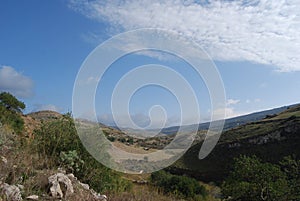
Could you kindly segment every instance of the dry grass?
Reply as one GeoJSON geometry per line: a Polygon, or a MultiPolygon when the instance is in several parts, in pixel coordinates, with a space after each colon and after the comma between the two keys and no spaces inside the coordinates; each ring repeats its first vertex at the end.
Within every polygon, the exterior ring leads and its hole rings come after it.
{"type": "Polygon", "coordinates": [[[127,145],[123,143],[116,141],[115,142],[111,143],[115,146],[120,149],[129,153],[142,154],[146,154],[157,151],[156,149],[150,149],[147,151],[143,149],[144,148],[136,145],[127,145]]]}
{"type": "Polygon", "coordinates": [[[184,201],[183,199],[179,199],[174,197],[174,196],[169,195],[165,195],[157,189],[149,186],[147,185],[134,185],[132,192],[127,192],[116,194],[109,195],[109,201],[184,201]]]}

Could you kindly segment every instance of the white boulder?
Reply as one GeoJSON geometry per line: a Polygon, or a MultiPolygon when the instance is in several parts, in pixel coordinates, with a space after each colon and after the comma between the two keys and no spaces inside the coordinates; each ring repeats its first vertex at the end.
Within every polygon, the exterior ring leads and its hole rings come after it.
{"type": "Polygon", "coordinates": [[[50,186],[50,193],[52,197],[64,198],[69,195],[74,193],[74,191],[72,183],[70,179],[65,174],[61,173],[57,173],[57,174],[50,176],[48,179],[50,186]]]}

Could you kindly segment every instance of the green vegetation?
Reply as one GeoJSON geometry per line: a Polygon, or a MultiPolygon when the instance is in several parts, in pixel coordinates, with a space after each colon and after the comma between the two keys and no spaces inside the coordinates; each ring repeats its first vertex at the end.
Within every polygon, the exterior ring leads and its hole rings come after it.
{"type": "Polygon", "coordinates": [[[287,181],[288,179],[289,193],[289,199],[293,201],[300,200],[300,160],[296,160],[295,157],[294,157],[288,156],[290,157],[285,157],[280,163],[281,168],[282,170],[286,175],[287,181]]]}
{"type": "Polygon", "coordinates": [[[193,200],[204,200],[207,195],[207,193],[205,189],[206,188],[201,185],[200,185],[198,181],[192,178],[181,176],[172,175],[164,171],[159,171],[151,174],[151,180],[152,184],[160,188],[166,193],[171,193],[183,198],[185,198],[193,200]]]}
{"type": "MultiPolygon", "coordinates": [[[[0,155],[3,163],[0,163],[0,180],[10,184],[21,184],[25,186],[24,195],[36,194],[41,195],[47,191],[47,176],[57,171],[59,167],[76,176],[81,182],[86,183],[96,191],[109,195],[112,200],[189,200],[198,201],[205,200],[209,201],[216,200],[224,196],[225,200],[240,201],[300,201],[300,163],[299,159],[300,153],[299,145],[300,141],[300,106],[290,108],[286,111],[276,115],[271,115],[260,121],[243,125],[225,132],[220,141],[211,154],[203,160],[197,160],[201,143],[195,145],[187,151],[183,158],[173,166],[161,171],[152,173],[150,179],[148,174],[130,176],[116,172],[104,166],[92,157],[83,146],[77,134],[71,113],[63,115],[52,112],[37,112],[33,116],[21,114],[26,105],[8,93],[0,93],[0,121],[4,126],[0,128],[0,155]],[[222,196],[219,186],[202,184],[194,178],[204,181],[212,181],[222,187],[222,196]],[[26,123],[26,133],[35,129],[31,138],[25,135],[23,118],[26,123]],[[295,154],[292,158],[284,156],[295,154]],[[218,189],[213,192],[211,186],[218,189]]],[[[109,140],[113,142],[119,141],[128,145],[156,148],[168,143],[169,138],[165,137],[145,140],[138,140],[106,126],[104,133],[109,140]]],[[[84,132],[80,139],[93,143],[98,136],[84,132]]],[[[100,157],[106,157],[104,152],[100,157]]],[[[148,161],[147,156],[143,160],[148,161]]],[[[129,165],[133,164],[129,160],[129,165]]]]}
{"type": "Polygon", "coordinates": [[[225,181],[222,186],[223,195],[233,201],[259,201],[263,200],[270,201],[276,200],[277,201],[295,201],[300,199],[299,186],[300,185],[299,174],[300,161],[296,161],[290,157],[285,158],[281,163],[281,166],[268,163],[263,163],[261,160],[254,156],[250,157],[242,156],[236,159],[232,170],[229,176],[225,181]]]}
{"type": "Polygon", "coordinates": [[[107,168],[94,159],[84,148],[76,132],[75,126],[70,114],[68,114],[59,119],[43,123],[39,130],[35,130],[35,146],[40,156],[39,157],[45,160],[45,166],[48,168],[54,168],[60,166],[73,173],[83,182],[87,183],[94,189],[100,192],[121,192],[131,188],[131,183],[122,178],[120,174],[113,171],[107,168]]]}
{"type": "Polygon", "coordinates": [[[0,105],[4,106],[7,109],[11,111],[15,111],[16,112],[21,113],[22,110],[25,109],[25,104],[17,99],[11,94],[7,92],[2,92],[0,95],[0,105]]]}
{"type": "Polygon", "coordinates": [[[24,126],[24,122],[22,118],[20,117],[19,112],[20,114],[24,108],[25,110],[25,104],[14,97],[14,96],[7,92],[4,92],[0,93],[0,123],[5,124],[11,127],[16,133],[20,134],[23,130],[24,126]]]}
{"type": "Polygon", "coordinates": [[[82,168],[84,164],[84,162],[78,155],[76,150],[66,152],[62,151],[60,155],[61,163],[63,165],[66,167],[67,171],[72,172],[79,172],[82,168]]]}
{"type": "Polygon", "coordinates": [[[231,166],[234,162],[233,159],[243,155],[249,156],[254,155],[260,158],[264,162],[268,162],[278,164],[285,156],[294,155],[300,158],[300,151],[299,147],[300,141],[300,105],[291,108],[271,118],[265,119],[261,121],[251,123],[234,128],[223,133],[219,142],[210,154],[204,160],[197,160],[199,152],[203,142],[194,145],[187,151],[181,159],[168,169],[171,173],[184,174],[191,176],[205,182],[215,181],[219,185],[228,176],[231,166]]]}

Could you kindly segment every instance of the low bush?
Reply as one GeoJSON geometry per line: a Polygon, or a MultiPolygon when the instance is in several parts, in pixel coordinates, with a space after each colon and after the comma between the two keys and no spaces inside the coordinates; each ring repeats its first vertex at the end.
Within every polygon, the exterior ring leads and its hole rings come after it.
{"type": "Polygon", "coordinates": [[[183,176],[172,175],[164,171],[159,171],[151,174],[151,180],[152,184],[162,189],[165,193],[169,193],[174,194],[180,197],[195,200],[202,200],[207,196],[207,192],[205,188],[201,185],[200,185],[198,181],[192,178],[187,177],[183,176]]]}
{"type": "Polygon", "coordinates": [[[131,189],[131,183],[122,178],[120,174],[104,166],[92,157],[83,146],[76,132],[75,125],[70,115],[64,115],[63,117],[49,122],[44,122],[40,129],[35,131],[35,147],[41,158],[48,163],[44,165],[48,168],[55,168],[62,166],[70,172],[73,172],[82,182],[87,183],[95,190],[101,192],[119,192],[131,189]]]}

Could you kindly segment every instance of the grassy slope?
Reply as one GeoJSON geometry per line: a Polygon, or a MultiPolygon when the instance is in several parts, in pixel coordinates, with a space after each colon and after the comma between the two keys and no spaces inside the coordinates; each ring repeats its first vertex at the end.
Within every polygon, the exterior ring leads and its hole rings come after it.
{"type": "MultiPolygon", "coordinates": [[[[0,151],[0,158],[3,157],[9,162],[5,164],[0,160],[0,179],[11,184],[22,184],[26,187],[23,193],[22,192],[23,197],[34,194],[47,194],[48,183],[47,178],[51,175],[57,173],[57,169],[49,169],[43,165],[46,161],[40,159],[35,151],[31,146],[24,146],[20,149],[21,138],[24,140],[23,143],[30,144],[34,137],[33,130],[39,128],[42,122],[47,122],[59,119],[63,116],[59,113],[48,111],[43,111],[21,116],[25,122],[24,133],[18,137],[12,133],[10,129],[4,132],[4,127],[0,129],[1,138],[0,151]],[[22,177],[27,178],[21,181],[18,179],[22,177]]],[[[133,183],[133,190],[131,191],[121,193],[105,192],[111,201],[139,200],[142,201],[166,200],[182,201],[182,199],[177,198],[173,195],[166,195],[157,188],[147,184],[145,185],[137,184],[133,183]]],[[[83,188],[79,186],[75,188],[75,194],[66,200],[90,200],[90,193],[82,189],[83,188]]],[[[147,181],[150,175],[146,175],[124,175],[124,178],[130,181],[147,181]]],[[[213,201],[217,200],[212,197],[215,192],[220,190],[214,186],[205,184],[206,187],[210,193],[207,199],[209,201],[213,201]]],[[[105,128],[108,133],[113,133],[116,135],[121,135],[121,132],[111,128],[105,128]]],[[[128,149],[133,148],[119,142],[115,142],[124,148],[128,149]]],[[[3,197],[0,191],[0,201],[3,197]]],[[[147,152],[142,149],[139,150],[142,152],[147,152]]]]}
{"type": "Polygon", "coordinates": [[[234,128],[223,133],[221,138],[218,144],[209,156],[203,160],[198,160],[198,155],[201,145],[201,143],[196,144],[190,149],[187,152],[176,164],[169,168],[169,171],[179,174],[187,174],[205,181],[221,181],[227,174],[231,166],[234,157],[238,157],[240,155],[257,155],[265,161],[273,162],[275,163],[282,159],[284,156],[293,155],[300,156],[300,105],[287,109],[287,110],[277,115],[277,116],[265,119],[234,128]],[[262,142],[263,137],[270,134],[275,135],[276,133],[281,135],[280,140],[276,139],[269,139],[266,143],[260,144],[257,142],[262,142]],[[239,146],[230,148],[231,145],[238,144],[239,146]]]}

